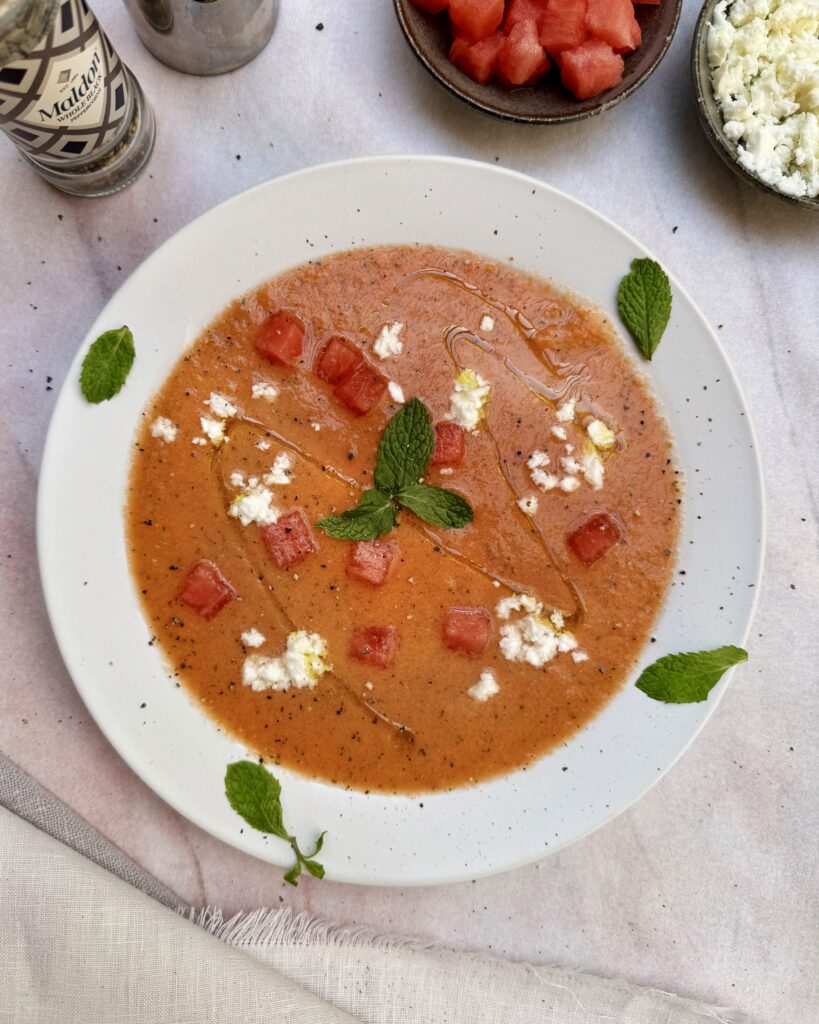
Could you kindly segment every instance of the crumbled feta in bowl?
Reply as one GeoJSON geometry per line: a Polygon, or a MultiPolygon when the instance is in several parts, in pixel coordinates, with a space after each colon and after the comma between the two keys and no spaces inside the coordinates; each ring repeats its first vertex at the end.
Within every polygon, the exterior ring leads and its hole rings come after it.
{"type": "Polygon", "coordinates": [[[819,209],[819,4],[814,0],[719,0],[705,5],[696,27],[693,66],[698,113],[709,138],[723,159],[748,181],[765,190],[803,206],[819,209]]]}
{"type": "Polygon", "coordinates": [[[449,410],[447,417],[468,431],[475,431],[484,414],[484,408],[488,400],[491,389],[490,383],[473,369],[465,368],[457,376],[451,393],[449,410]]]}

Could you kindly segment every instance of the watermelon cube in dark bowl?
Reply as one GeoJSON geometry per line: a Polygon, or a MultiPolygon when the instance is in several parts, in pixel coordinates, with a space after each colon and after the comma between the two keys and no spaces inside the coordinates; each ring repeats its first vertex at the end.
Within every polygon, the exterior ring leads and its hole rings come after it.
{"type": "Polygon", "coordinates": [[[395,12],[406,39],[421,64],[448,91],[477,110],[509,121],[534,124],[550,124],[578,120],[604,111],[632,94],[650,75],[665,55],[678,23],[683,0],[643,0],[632,5],[631,0],[590,0],[585,4],[572,0],[506,0],[502,22],[490,29],[498,15],[496,0],[394,0],[395,12]],[[614,40],[605,52],[601,46],[588,47],[570,60],[565,78],[561,78],[562,55],[559,49],[570,42],[576,47],[602,34],[614,40]],[[536,17],[543,51],[542,64],[530,31],[518,26],[536,17]],[[535,82],[516,86],[529,75],[540,73],[535,82]],[[576,98],[566,84],[583,96],[600,89],[586,98],[576,98]],[[619,73],[622,59],[622,79],[611,85],[619,73]],[[456,26],[462,22],[470,30],[465,33],[456,26]],[[491,32],[485,38],[473,39],[485,31],[491,32]],[[448,10],[455,3],[455,19],[448,10]],[[591,34],[589,22],[598,35],[591,34]]]}

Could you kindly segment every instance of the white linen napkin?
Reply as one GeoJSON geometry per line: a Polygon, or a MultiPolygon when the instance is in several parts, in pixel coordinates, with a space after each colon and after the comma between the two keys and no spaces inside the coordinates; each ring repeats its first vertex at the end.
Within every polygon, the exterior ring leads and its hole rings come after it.
{"type": "Polygon", "coordinates": [[[217,911],[177,913],[0,806],[0,1020],[22,1024],[240,1024],[287,1022],[291,1024],[346,1024],[355,1020],[383,1024],[438,1022],[449,1024],[533,1024],[751,1024],[746,1017],[663,994],[568,971],[515,964],[337,929],[282,911],[259,911],[224,922],[217,911]]]}

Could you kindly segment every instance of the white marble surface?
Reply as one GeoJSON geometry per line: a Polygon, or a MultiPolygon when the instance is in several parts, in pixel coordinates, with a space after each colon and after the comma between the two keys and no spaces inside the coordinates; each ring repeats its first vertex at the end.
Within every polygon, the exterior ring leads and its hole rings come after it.
{"type": "Polygon", "coordinates": [[[118,0],[97,0],[95,8],[156,107],[159,123],[157,149],[147,173],[129,190],[108,200],[67,199],[38,180],[5,139],[0,139],[0,232],[2,536],[0,747],[184,898],[232,910],[284,903],[339,923],[363,925],[527,960],[560,963],[737,1007],[778,1024],[800,1024],[819,1019],[819,772],[817,483],[819,431],[818,217],[763,197],[736,181],[711,152],[697,127],[688,78],[688,50],[696,9],[688,6],[669,54],[656,74],[635,96],[601,118],[551,130],[509,126],[468,110],[440,90],[416,63],[402,40],[388,0],[284,0],[274,40],[253,64],[230,76],[208,80],[173,74],[143,51],[118,0]],[[164,239],[214,203],[272,175],[353,154],[406,153],[464,154],[528,172],[590,203],[642,240],[685,284],[719,332],[742,381],[758,430],[767,484],[769,527],[766,577],[750,642],[750,657],[693,750],[638,805],[586,840],[534,866],[477,883],[425,890],[359,889],[307,880],[296,891],[282,885],[278,872],[219,843],[179,818],[131,774],[91,723],[63,667],[45,616],[35,562],[34,512],[38,467],[55,393],[86,329],[117,286],[164,239]]]}

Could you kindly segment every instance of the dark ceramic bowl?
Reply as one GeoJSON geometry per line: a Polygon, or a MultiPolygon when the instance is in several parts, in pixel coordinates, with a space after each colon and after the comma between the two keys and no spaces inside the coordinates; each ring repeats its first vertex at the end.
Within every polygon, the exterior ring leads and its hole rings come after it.
{"type": "Polygon", "coordinates": [[[699,120],[707,138],[723,161],[744,181],[758,190],[788,203],[817,211],[819,207],[819,198],[795,197],[787,195],[762,180],[738,162],[737,145],[726,137],[723,130],[723,120],[712,90],[710,70],[707,57],[707,40],[708,28],[717,0],[707,0],[697,20],[693,39],[691,59],[692,79],[699,120]]]}
{"type": "Polygon", "coordinates": [[[446,14],[431,16],[423,12],[408,0],[393,0],[397,16],[406,38],[419,60],[434,78],[450,92],[471,106],[488,114],[513,122],[535,124],[551,124],[579,120],[606,110],[633,93],[650,75],[664,56],[673,37],[680,15],[683,0],[662,0],[659,6],[641,4],[636,6],[636,15],[642,31],[642,44],[638,50],[625,56],[625,74],[620,84],[589,100],[579,101],[563,88],[554,70],[534,86],[508,90],[495,84],[479,85],[450,63],[447,56],[452,39],[446,14]]]}

